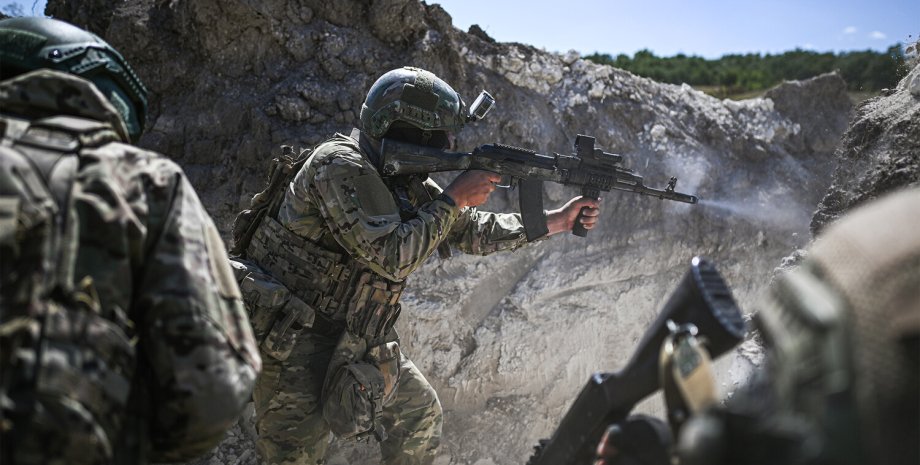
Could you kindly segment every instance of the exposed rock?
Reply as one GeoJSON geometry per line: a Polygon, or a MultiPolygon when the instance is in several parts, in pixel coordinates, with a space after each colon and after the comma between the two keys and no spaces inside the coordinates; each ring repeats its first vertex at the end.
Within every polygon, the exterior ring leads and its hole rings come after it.
{"type": "Polygon", "coordinates": [[[794,120],[802,123],[801,134],[804,143],[808,146],[821,151],[833,151],[840,139],[840,135],[846,128],[849,121],[850,104],[841,97],[846,97],[846,85],[836,72],[826,74],[806,81],[790,82],[767,91],[764,96],[773,101],[776,109],[794,120]]]}
{"type": "Polygon", "coordinates": [[[422,37],[428,29],[425,20],[425,7],[416,0],[378,0],[371,3],[368,16],[371,29],[378,38],[391,44],[406,45],[422,37]]]}
{"type": "MultiPolygon", "coordinates": [[[[666,85],[580,59],[576,53],[557,55],[520,44],[500,44],[453,28],[450,16],[439,6],[405,0],[346,1],[292,0],[103,1],[50,0],[48,11],[96,31],[124,53],[152,91],[150,122],[141,145],[173,156],[183,166],[224,233],[245,200],[261,188],[266,163],[281,143],[308,146],[354,125],[366,89],[381,73],[404,64],[426,68],[446,79],[469,100],[485,87],[499,100],[488,120],[470,127],[462,134],[463,149],[485,142],[500,142],[547,151],[569,151],[577,133],[595,135],[601,148],[625,154],[628,166],[646,176],[647,184],[661,187],[670,175],[679,175],[678,190],[696,193],[705,201],[693,207],[620,193],[605,194],[602,223],[586,238],[558,237],[515,252],[487,257],[458,256],[443,262],[433,257],[411,280],[399,328],[406,351],[437,389],[445,410],[445,429],[438,464],[524,463],[535,441],[551,434],[561,414],[593,371],[621,367],[694,254],[707,255],[717,263],[743,306],[748,306],[770,280],[771,272],[782,257],[806,244],[810,216],[830,181],[833,145],[849,107],[838,76],[831,75],[770,91],[773,97],[739,102],[717,100],[687,86],[666,85]]],[[[256,463],[250,423],[244,422],[220,449],[200,463],[256,463]]],[[[732,389],[757,362],[756,345],[747,344],[740,356],[728,357],[717,365],[724,389],[732,389]]],[[[376,452],[374,444],[346,445],[335,443],[328,463],[369,463],[376,452]]],[[[516,210],[516,192],[498,192],[485,208],[502,211],[516,210]]],[[[548,184],[544,190],[548,205],[555,206],[579,192],[548,184]]],[[[657,400],[642,405],[644,411],[660,410],[657,400]]]]}
{"type": "Polygon", "coordinates": [[[913,73],[909,82],[908,87],[909,92],[915,97],[920,97],[920,73],[913,73]]]}
{"type": "Polygon", "coordinates": [[[477,24],[474,24],[469,27],[468,32],[471,36],[477,37],[487,42],[492,43],[496,43],[495,39],[490,36],[477,24]]]}
{"type": "Polygon", "coordinates": [[[821,202],[811,224],[812,232],[817,234],[828,224],[846,212],[862,203],[899,188],[920,185],[920,92],[915,92],[916,86],[920,86],[920,64],[917,64],[890,95],[876,97],[865,101],[858,107],[853,121],[844,136],[837,152],[838,166],[833,176],[833,184],[821,202]]]}

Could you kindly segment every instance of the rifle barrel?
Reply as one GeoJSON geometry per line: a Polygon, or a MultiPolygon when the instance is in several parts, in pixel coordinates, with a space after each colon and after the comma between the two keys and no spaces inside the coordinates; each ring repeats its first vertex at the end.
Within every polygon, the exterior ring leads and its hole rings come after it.
{"type": "Polygon", "coordinates": [[[697,204],[699,200],[697,196],[678,192],[651,188],[641,185],[620,185],[623,183],[618,183],[611,188],[617,190],[626,191],[659,198],[691,204],[697,204]]]}

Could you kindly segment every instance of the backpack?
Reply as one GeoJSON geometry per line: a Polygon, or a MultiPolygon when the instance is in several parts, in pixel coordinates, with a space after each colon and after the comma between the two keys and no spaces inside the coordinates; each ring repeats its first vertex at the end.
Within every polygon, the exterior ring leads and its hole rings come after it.
{"type": "Polygon", "coordinates": [[[266,187],[252,198],[249,207],[238,214],[233,223],[231,233],[233,243],[228,253],[233,257],[243,257],[256,230],[265,216],[273,217],[277,214],[287,188],[310,156],[312,149],[301,149],[296,153],[293,146],[283,145],[281,149],[281,155],[272,160],[267,178],[266,187]]]}
{"type": "Polygon", "coordinates": [[[0,123],[5,131],[0,142],[0,321],[0,463],[86,463],[137,462],[137,458],[123,457],[120,445],[130,440],[125,421],[136,365],[135,347],[124,326],[105,318],[89,275],[75,285],[74,272],[80,231],[73,205],[81,186],[76,181],[82,141],[103,140],[108,124],[74,117],[61,116],[31,121],[2,117],[0,123]]]}

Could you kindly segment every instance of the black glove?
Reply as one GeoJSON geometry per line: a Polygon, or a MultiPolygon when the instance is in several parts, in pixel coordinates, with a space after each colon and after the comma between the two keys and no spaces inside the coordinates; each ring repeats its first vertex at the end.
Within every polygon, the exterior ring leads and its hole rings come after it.
{"type": "Polygon", "coordinates": [[[635,415],[629,417],[625,422],[617,423],[610,426],[598,446],[596,465],[671,465],[671,456],[670,452],[672,439],[670,429],[664,421],[653,417],[642,415],[635,415]]]}

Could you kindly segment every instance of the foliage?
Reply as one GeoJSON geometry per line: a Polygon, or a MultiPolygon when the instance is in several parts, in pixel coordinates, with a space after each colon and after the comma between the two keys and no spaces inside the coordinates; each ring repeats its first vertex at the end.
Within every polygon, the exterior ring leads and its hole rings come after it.
{"type": "Polygon", "coordinates": [[[686,83],[693,86],[721,89],[723,93],[735,94],[766,89],[786,80],[801,80],[838,69],[851,91],[878,91],[884,88],[892,88],[906,72],[905,57],[900,43],[888,48],[886,52],[864,51],[854,51],[837,53],[809,51],[798,49],[780,54],[730,54],[717,59],[709,59],[681,54],[670,57],[658,57],[648,50],[640,50],[631,57],[622,53],[614,58],[608,54],[595,53],[584,58],[596,63],[610,65],[662,82],[677,84],[686,83]]]}
{"type": "Polygon", "coordinates": [[[0,18],[25,16],[25,14],[22,5],[16,3],[6,4],[7,5],[0,6],[0,18]]]}

